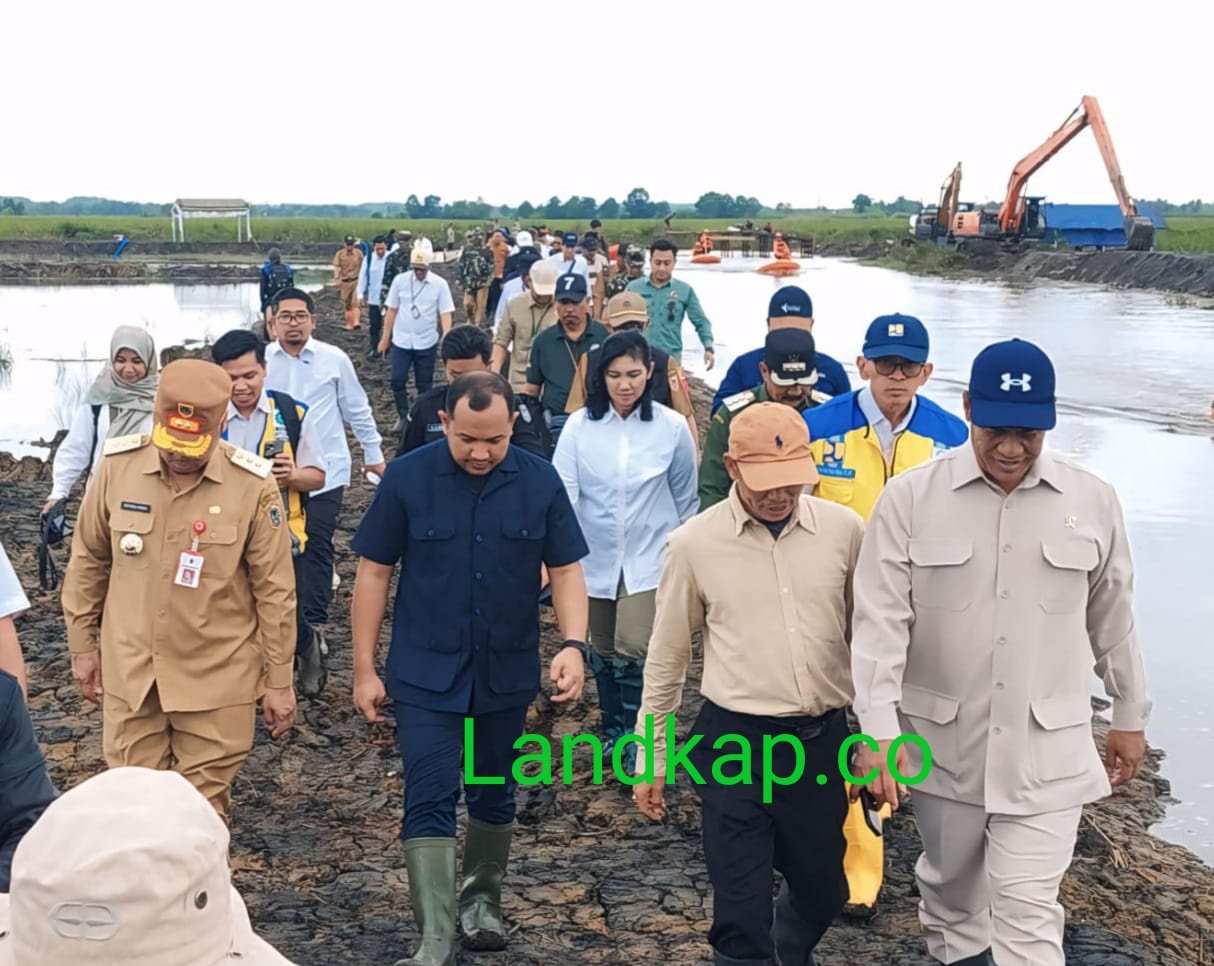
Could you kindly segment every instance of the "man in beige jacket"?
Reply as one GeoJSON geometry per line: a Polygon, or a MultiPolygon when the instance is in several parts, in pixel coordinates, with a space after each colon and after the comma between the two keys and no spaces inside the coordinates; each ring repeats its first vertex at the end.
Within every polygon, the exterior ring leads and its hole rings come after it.
{"type": "Polygon", "coordinates": [[[863,732],[875,739],[859,757],[854,774],[874,777],[868,787],[877,801],[897,805],[898,785],[888,766],[889,747],[901,735],[919,736],[894,751],[896,769],[914,785],[914,811],[925,849],[916,869],[921,896],[920,916],[931,956],[943,963],[1063,965],[1063,910],[1057,900],[1059,884],[1071,860],[1082,808],[1137,775],[1145,750],[1144,730],[1150,708],[1132,612],[1132,564],[1120,505],[1110,485],[1067,460],[1042,450],[1045,432],[1055,426],[1054,370],[1045,352],[1028,342],[1013,340],[990,346],[976,357],[964,402],[972,442],[889,480],[874,509],[857,567],[852,655],[856,710],[863,732]],[[1114,703],[1103,768],[1092,737],[1089,689],[1093,665],[1114,703]],[[920,737],[930,749],[930,768],[916,745],[920,737]]]}

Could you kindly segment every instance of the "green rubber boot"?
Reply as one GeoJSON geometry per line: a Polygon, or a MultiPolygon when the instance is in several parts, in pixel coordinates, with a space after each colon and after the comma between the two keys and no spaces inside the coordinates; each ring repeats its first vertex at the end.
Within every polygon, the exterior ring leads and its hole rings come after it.
{"type": "Polygon", "coordinates": [[[471,950],[501,950],[506,948],[506,932],[501,909],[501,889],[507,865],[514,822],[503,825],[486,824],[470,818],[467,825],[459,899],[459,915],[464,947],[471,950]]]}
{"type": "Polygon", "coordinates": [[[396,962],[393,966],[454,966],[456,941],[455,863],[456,842],[454,838],[426,837],[406,840],[404,844],[405,857],[414,914],[422,940],[411,957],[396,962]]]}

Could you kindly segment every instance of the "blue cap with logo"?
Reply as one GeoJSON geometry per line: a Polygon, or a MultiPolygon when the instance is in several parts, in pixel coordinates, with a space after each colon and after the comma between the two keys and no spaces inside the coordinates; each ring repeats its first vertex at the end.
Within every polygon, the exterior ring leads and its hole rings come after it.
{"type": "Polygon", "coordinates": [[[912,316],[895,313],[878,317],[868,326],[862,351],[865,359],[876,359],[890,357],[900,357],[913,362],[924,363],[929,359],[929,338],[926,328],[920,320],[912,316]]]}
{"type": "Polygon", "coordinates": [[[558,276],[557,280],[555,297],[557,301],[570,302],[579,302],[587,298],[588,288],[586,279],[582,274],[570,271],[558,276]]]}
{"type": "Polygon", "coordinates": [[[808,294],[798,286],[784,286],[774,293],[769,303],[768,318],[802,317],[807,318],[812,318],[813,312],[812,302],[808,294]]]}
{"type": "Polygon", "coordinates": [[[579,243],[580,240],[578,234],[571,232],[567,232],[562,235],[562,240],[565,246],[570,247],[576,247],[579,243]]]}
{"type": "Polygon", "coordinates": [[[973,362],[969,384],[970,414],[974,425],[986,428],[1014,428],[1034,430],[1051,430],[1056,424],[1055,372],[1051,361],[1044,351],[1033,343],[1018,339],[992,344],[980,352],[973,362]]]}

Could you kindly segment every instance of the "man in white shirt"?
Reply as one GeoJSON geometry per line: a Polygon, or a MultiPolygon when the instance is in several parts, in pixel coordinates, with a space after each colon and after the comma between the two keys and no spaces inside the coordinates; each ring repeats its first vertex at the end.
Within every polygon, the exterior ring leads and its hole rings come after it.
{"type": "MultiPolygon", "coordinates": [[[[292,560],[297,588],[303,586],[302,562],[307,540],[306,495],[325,486],[325,461],[313,422],[307,418],[307,406],[283,391],[265,390],[265,346],[253,332],[239,328],[220,337],[211,348],[212,360],[223,368],[232,381],[232,393],[222,437],[236,446],[271,461],[287,516],[287,525],[291,538],[292,560]]],[[[313,697],[323,691],[326,675],[315,637],[300,606],[296,610],[297,633],[295,655],[300,692],[313,697]]]]}
{"type": "Polygon", "coordinates": [[[393,432],[399,433],[410,411],[410,404],[407,389],[409,372],[412,367],[418,396],[430,390],[433,385],[440,333],[445,335],[451,328],[454,302],[446,279],[429,271],[428,257],[424,251],[414,249],[410,259],[410,271],[397,276],[393,281],[384,304],[387,309],[384,332],[378,346],[379,353],[390,357],[391,371],[390,379],[398,416],[393,432]]]}
{"type": "Polygon", "coordinates": [[[589,267],[585,257],[577,253],[576,249],[579,243],[579,239],[575,232],[563,233],[562,239],[563,247],[562,251],[549,257],[548,261],[556,268],[558,276],[571,272],[575,272],[583,276],[587,282],[587,291],[591,291],[589,267]]]}
{"type": "Polygon", "coordinates": [[[363,262],[359,288],[361,304],[368,307],[370,328],[367,355],[368,360],[375,358],[382,331],[383,321],[381,305],[381,288],[388,255],[387,239],[382,235],[374,238],[371,256],[363,262]]]}
{"type": "Polygon", "coordinates": [[[284,391],[308,407],[307,417],[315,430],[323,454],[326,474],[324,486],[310,495],[307,509],[305,549],[301,561],[302,586],[296,588],[300,609],[323,643],[322,625],[326,623],[333,589],[333,536],[344,492],[351,480],[351,455],[346,441],[345,424],[349,423],[363,450],[364,469],[382,477],[386,467],[380,437],[371,407],[348,356],[336,347],[312,338],[315,325],[314,302],[308,293],[292,288],[279,293],[272,304],[277,342],[267,349],[267,389],[284,391]]]}

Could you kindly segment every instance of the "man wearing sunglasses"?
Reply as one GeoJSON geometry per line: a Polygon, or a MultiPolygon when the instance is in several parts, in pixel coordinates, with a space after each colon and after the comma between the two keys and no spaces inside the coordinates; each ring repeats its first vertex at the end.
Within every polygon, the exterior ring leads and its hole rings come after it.
{"type": "MultiPolygon", "coordinates": [[[[895,314],[878,317],[869,325],[857,367],[865,385],[804,413],[819,477],[814,495],[850,507],[866,521],[888,479],[966,441],[969,436],[965,422],[917,393],[931,376],[928,332],[921,321],[911,316],[895,314]]],[[[876,915],[884,864],[882,840],[865,820],[864,805],[857,786],[844,828],[847,845],[844,866],[851,896],[845,914],[852,918],[869,919],[876,915]]]]}

